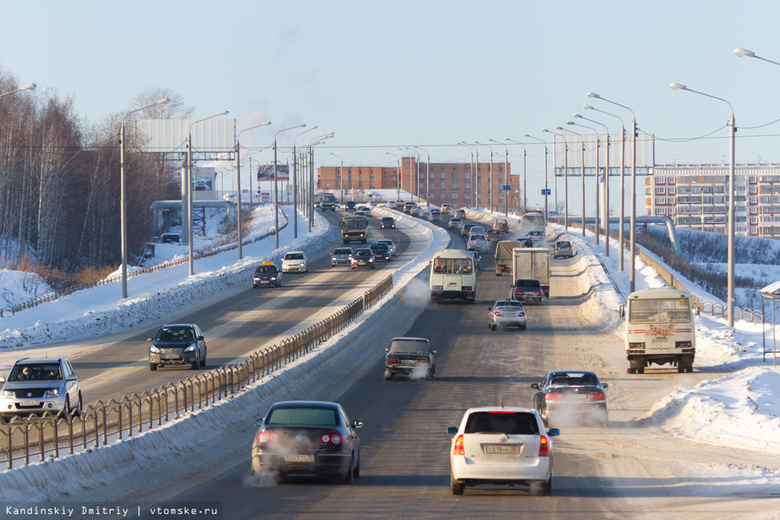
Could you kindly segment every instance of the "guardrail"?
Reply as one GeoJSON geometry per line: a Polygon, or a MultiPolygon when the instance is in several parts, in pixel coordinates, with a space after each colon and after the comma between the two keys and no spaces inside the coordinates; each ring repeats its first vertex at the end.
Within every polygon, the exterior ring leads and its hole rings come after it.
{"type": "Polygon", "coordinates": [[[35,456],[42,462],[49,456],[56,458],[62,453],[73,454],[77,449],[104,446],[162,424],[184,413],[201,409],[240,392],[263,377],[304,355],[343,329],[374,304],[393,287],[393,279],[390,275],[335,313],[277,344],[255,352],[238,364],[213,369],[151,391],[126,396],[119,400],[99,401],[79,413],[51,415],[46,413],[42,416],[14,417],[0,429],[0,464],[5,462],[7,469],[13,469],[15,460],[21,460],[26,467],[35,456]]]}
{"type": "MultiPolygon", "coordinates": [[[[669,286],[675,289],[691,292],[680,279],[671,272],[667,270],[666,266],[651,256],[641,248],[637,246],[636,251],[638,256],[647,264],[652,267],[669,286]]],[[[692,302],[693,307],[703,313],[726,318],[728,308],[725,304],[702,299],[691,294],[692,302]]],[[[763,311],[746,308],[743,309],[735,306],[734,311],[734,318],[755,323],[764,323],[763,311]]],[[[610,229],[610,236],[619,241],[619,234],[610,229]]],[[[595,226],[586,225],[586,229],[595,233],[595,226]]],[[[628,249],[628,238],[624,236],[624,249],[628,249]]],[[[551,218],[550,220],[555,222],[561,225],[562,219],[551,218]]],[[[581,230],[581,225],[575,229],[581,230]]],[[[570,232],[573,230],[570,225],[570,232]]]]}
{"type": "MultiPolygon", "coordinates": [[[[5,317],[4,310],[9,310],[12,316],[17,313],[60,298],[82,290],[120,281],[118,278],[113,277],[89,283],[79,284],[60,291],[56,291],[23,303],[0,309],[0,318],[5,317]]],[[[189,261],[189,256],[185,255],[174,260],[169,260],[165,262],[127,273],[128,279],[137,276],[180,265],[189,261]]],[[[194,254],[195,260],[212,256],[222,252],[237,249],[238,245],[234,243],[221,246],[194,254]]],[[[275,234],[275,229],[270,229],[264,233],[249,239],[242,240],[242,245],[251,244],[275,234]]],[[[286,212],[279,206],[285,221],[280,226],[280,230],[284,229],[289,223],[286,212]]]]}

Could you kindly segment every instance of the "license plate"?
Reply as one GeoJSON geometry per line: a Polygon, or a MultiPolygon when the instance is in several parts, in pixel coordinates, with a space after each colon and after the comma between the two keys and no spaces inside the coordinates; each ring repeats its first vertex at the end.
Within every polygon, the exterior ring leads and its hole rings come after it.
{"type": "Polygon", "coordinates": [[[298,463],[314,463],[314,454],[289,454],[284,457],[285,462],[298,463]]]}
{"type": "Polygon", "coordinates": [[[403,364],[416,364],[416,361],[414,360],[400,360],[400,363],[403,364]]]}
{"type": "Polygon", "coordinates": [[[180,356],[179,355],[171,354],[162,354],[161,357],[161,359],[170,360],[176,360],[180,359],[180,356]]]}
{"type": "Polygon", "coordinates": [[[24,400],[17,403],[21,406],[40,406],[40,401],[24,400]]]}
{"type": "Polygon", "coordinates": [[[518,445],[485,445],[485,453],[488,454],[511,455],[515,455],[519,453],[518,445]]]}
{"type": "Polygon", "coordinates": [[[271,282],[268,280],[261,280],[260,283],[263,284],[268,284],[271,282]]]}
{"type": "Polygon", "coordinates": [[[366,262],[364,261],[358,261],[358,263],[357,261],[358,265],[366,265],[366,262]]]}

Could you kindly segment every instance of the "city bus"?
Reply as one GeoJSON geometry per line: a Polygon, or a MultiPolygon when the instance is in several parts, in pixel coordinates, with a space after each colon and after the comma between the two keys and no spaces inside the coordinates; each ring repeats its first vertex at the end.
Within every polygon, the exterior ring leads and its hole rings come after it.
{"type": "Polygon", "coordinates": [[[691,372],[696,350],[694,314],[689,293],[671,288],[650,288],[631,293],[627,300],[627,308],[620,306],[620,315],[627,317],[625,328],[625,350],[630,366],[628,373],[643,373],[646,366],[653,364],[661,365],[665,364],[676,365],[678,373],[691,372]]]}
{"type": "Polygon", "coordinates": [[[543,237],[546,230],[546,221],[544,213],[536,211],[528,211],[523,214],[521,220],[521,227],[520,236],[524,237],[528,236],[530,232],[542,232],[543,237]]]}
{"type": "Polygon", "coordinates": [[[343,243],[347,244],[353,241],[359,241],[364,244],[367,242],[367,233],[368,221],[365,216],[355,215],[349,215],[342,218],[341,223],[341,232],[343,243]]]}
{"type": "Polygon", "coordinates": [[[431,262],[430,283],[431,298],[439,303],[445,299],[457,299],[470,303],[474,303],[476,296],[476,272],[473,254],[463,250],[445,249],[435,254],[431,262]]]}

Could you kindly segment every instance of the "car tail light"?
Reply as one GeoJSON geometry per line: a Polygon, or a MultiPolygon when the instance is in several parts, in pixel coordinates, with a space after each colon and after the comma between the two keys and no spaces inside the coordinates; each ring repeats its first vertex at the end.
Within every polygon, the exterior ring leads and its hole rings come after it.
{"type": "Polygon", "coordinates": [[[604,399],[605,397],[603,393],[591,393],[593,394],[588,394],[588,397],[591,399],[604,399]]]}
{"type": "Polygon", "coordinates": [[[519,312],[518,315],[518,317],[524,317],[526,315],[525,312],[519,312]]]}
{"type": "Polygon", "coordinates": [[[427,359],[420,359],[419,358],[418,363],[427,363],[430,361],[427,359]]]}
{"type": "Polygon", "coordinates": [[[325,434],[321,436],[320,441],[323,444],[331,444],[338,445],[342,443],[342,439],[341,435],[337,433],[331,434],[325,434]]]}
{"type": "Polygon", "coordinates": [[[453,455],[465,455],[465,452],[463,442],[463,436],[461,433],[456,439],[454,444],[453,455]]]}
{"type": "Polygon", "coordinates": [[[542,435],[540,438],[540,447],[538,457],[550,457],[550,448],[549,439],[542,435]]]}
{"type": "Polygon", "coordinates": [[[547,400],[554,400],[559,399],[563,397],[563,394],[557,393],[547,393],[549,394],[545,394],[544,399],[547,400]]]}
{"type": "Polygon", "coordinates": [[[398,359],[394,358],[390,358],[389,360],[388,358],[388,363],[395,364],[396,364],[400,361],[398,359]]]}
{"type": "Polygon", "coordinates": [[[494,311],[495,312],[490,313],[494,316],[501,316],[500,312],[494,311]]]}
{"type": "Polygon", "coordinates": [[[677,342],[676,343],[676,348],[682,349],[687,348],[691,348],[691,346],[692,346],[690,341],[679,341],[677,342]]]}
{"type": "Polygon", "coordinates": [[[276,442],[280,439],[277,433],[260,430],[257,435],[257,442],[262,443],[260,444],[265,444],[269,442],[276,442]]]}

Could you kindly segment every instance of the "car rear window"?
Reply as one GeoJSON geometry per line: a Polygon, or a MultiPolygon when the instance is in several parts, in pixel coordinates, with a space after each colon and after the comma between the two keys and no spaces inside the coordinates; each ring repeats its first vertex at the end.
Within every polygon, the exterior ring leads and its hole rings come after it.
{"type": "Polygon", "coordinates": [[[538,424],[535,415],[527,412],[476,412],[469,415],[464,433],[468,434],[475,433],[501,433],[509,435],[530,435],[539,434],[538,424]]]}
{"type": "Polygon", "coordinates": [[[598,384],[597,379],[593,374],[578,374],[565,374],[553,375],[550,381],[550,385],[555,386],[580,386],[584,385],[589,386],[595,386],[598,384]]]}
{"type": "Polygon", "coordinates": [[[520,279],[515,282],[515,287],[540,287],[540,282],[537,280],[530,280],[520,279]]]}
{"type": "Polygon", "coordinates": [[[570,247],[570,243],[568,242],[558,242],[557,245],[557,247],[562,248],[566,248],[570,247]]]}
{"type": "Polygon", "coordinates": [[[324,408],[308,408],[296,407],[294,408],[277,408],[272,411],[266,422],[267,425],[282,426],[301,426],[305,425],[318,426],[338,426],[336,410],[324,408]]]}
{"type": "Polygon", "coordinates": [[[402,340],[395,340],[391,341],[390,348],[390,352],[396,353],[403,352],[413,352],[426,353],[428,352],[427,343],[422,341],[402,340]]]}

